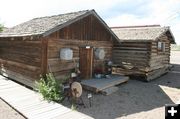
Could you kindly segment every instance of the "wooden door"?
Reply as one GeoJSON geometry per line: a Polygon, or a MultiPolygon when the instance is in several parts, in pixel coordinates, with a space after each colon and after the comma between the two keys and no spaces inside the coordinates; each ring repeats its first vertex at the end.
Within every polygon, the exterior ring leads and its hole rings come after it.
{"type": "Polygon", "coordinates": [[[80,57],[79,62],[79,66],[81,74],[80,74],[82,79],[88,79],[92,78],[93,61],[93,48],[88,46],[84,47],[80,47],[79,52],[79,59],[80,57]]]}

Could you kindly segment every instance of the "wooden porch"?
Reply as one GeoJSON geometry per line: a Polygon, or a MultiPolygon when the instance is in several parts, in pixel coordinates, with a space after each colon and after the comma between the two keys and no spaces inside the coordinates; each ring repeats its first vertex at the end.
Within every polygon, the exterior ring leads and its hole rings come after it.
{"type": "Polygon", "coordinates": [[[114,86],[127,82],[129,79],[130,78],[126,76],[116,75],[111,75],[110,77],[106,78],[99,78],[101,79],[94,78],[87,80],[83,80],[81,83],[84,89],[86,89],[92,91],[96,93],[101,92],[107,94],[112,93],[111,91],[113,90],[114,91],[116,90],[114,86]]]}

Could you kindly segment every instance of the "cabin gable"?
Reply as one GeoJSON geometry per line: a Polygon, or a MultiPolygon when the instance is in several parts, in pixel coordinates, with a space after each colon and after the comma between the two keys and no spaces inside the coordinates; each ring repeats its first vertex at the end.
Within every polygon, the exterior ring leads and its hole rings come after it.
{"type": "Polygon", "coordinates": [[[50,33],[50,37],[58,39],[65,39],[84,40],[91,40],[108,41],[112,41],[113,37],[115,39],[112,35],[97,18],[93,15],[89,15],[84,18],[77,21],[59,30],[51,34],[50,33]]]}
{"type": "Polygon", "coordinates": [[[96,58],[95,57],[93,53],[93,64],[92,73],[94,74],[95,69],[98,67],[102,68],[103,71],[104,69],[105,61],[109,61],[112,60],[112,52],[113,42],[115,39],[113,35],[104,27],[99,19],[97,19],[93,14],[88,16],[87,16],[82,19],[79,20],[47,36],[48,40],[48,62],[49,72],[53,73],[57,79],[62,79],[66,76],[69,75],[73,68],[74,69],[80,62],[80,48],[84,46],[91,46],[93,49],[94,54],[96,50],[96,49],[100,48],[104,50],[105,54],[105,58],[101,60],[96,58]],[[70,48],[73,52],[73,59],[68,61],[60,59],[60,50],[64,48],[70,48]],[[63,66],[68,66],[66,67],[63,66]]]}

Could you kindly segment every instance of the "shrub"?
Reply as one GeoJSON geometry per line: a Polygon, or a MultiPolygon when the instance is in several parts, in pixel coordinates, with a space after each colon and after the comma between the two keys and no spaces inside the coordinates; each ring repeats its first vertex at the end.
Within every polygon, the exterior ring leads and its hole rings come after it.
{"type": "Polygon", "coordinates": [[[52,73],[48,73],[50,74],[46,74],[46,78],[45,78],[41,76],[39,81],[36,82],[36,90],[40,93],[41,93],[44,99],[49,101],[53,101],[60,102],[63,98],[64,97],[63,94],[63,88],[62,81],[59,81],[55,80],[55,78],[52,73]]]}
{"type": "Polygon", "coordinates": [[[3,26],[4,25],[0,24],[0,32],[4,31],[3,30],[3,26]]]}

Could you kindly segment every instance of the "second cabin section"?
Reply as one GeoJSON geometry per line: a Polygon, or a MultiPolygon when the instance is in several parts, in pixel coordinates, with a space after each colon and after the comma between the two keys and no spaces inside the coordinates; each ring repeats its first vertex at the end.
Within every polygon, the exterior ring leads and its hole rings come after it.
{"type": "Polygon", "coordinates": [[[119,74],[133,76],[137,77],[146,81],[149,81],[158,77],[167,72],[170,65],[170,45],[171,43],[175,43],[173,35],[169,27],[162,27],[158,25],[151,25],[147,26],[140,26],[118,27],[113,27],[112,29],[121,41],[121,43],[116,43],[113,49],[113,59],[115,66],[114,71],[119,74]]]}

